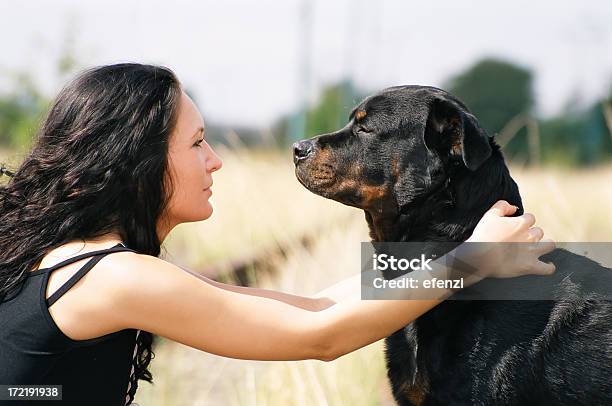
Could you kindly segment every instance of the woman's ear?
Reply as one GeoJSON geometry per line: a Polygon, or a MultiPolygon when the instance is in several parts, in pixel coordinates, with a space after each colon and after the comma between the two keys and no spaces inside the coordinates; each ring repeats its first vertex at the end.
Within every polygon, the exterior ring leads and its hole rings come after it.
{"type": "Polygon", "coordinates": [[[429,150],[436,150],[453,155],[460,155],[466,167],[474,172],[480,165],[490,157],[491,153],[490,138],[487,133],[479,124],[477,120],[468,110],[451,100],[436,97],[431,102],[424,134],[424,143],[429,150]]]}

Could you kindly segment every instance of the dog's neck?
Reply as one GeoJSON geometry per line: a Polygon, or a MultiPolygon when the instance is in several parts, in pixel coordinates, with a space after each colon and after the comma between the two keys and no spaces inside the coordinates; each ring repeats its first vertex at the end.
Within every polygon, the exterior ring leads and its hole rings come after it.
{"type": "Polygon", "coordinates": [[[384,211],[380,213],[365,211],[365,215],[370,231],[370,236],[373,241],[463,241],[469,238],[475,227],[486,211],[498,200],[503,199],[520,208],[514,215],[519,215],[523,213],[522,201],[516,184],[510,175],[499,148],[496,144],[492,144],[492,156],[473,173],[466,168],[461,168],[450,175],[446,184],[425,198],[402,210],[384,211]]]}

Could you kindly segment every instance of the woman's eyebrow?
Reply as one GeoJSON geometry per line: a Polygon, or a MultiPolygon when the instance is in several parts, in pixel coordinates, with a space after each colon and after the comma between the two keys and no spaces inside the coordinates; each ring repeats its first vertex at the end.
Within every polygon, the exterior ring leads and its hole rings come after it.
{"type": "Polygon", "coordinates": [[[199,135],[199,134],[204,132],[204,127],[199,127],[196,131],[192,137],[193,138],[194,138],[199,135]]]}

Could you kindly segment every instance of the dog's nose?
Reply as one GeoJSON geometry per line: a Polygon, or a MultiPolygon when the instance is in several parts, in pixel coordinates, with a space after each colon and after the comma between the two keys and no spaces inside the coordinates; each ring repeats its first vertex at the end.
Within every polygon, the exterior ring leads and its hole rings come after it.
{"type": "Polygon", "coordinates": [[[311,153],[313,149],[313,143],[309,140],[303,140],[293,144],[293,157],[294,163],[297,163],[299,160],[307,158],[311,153]]]}

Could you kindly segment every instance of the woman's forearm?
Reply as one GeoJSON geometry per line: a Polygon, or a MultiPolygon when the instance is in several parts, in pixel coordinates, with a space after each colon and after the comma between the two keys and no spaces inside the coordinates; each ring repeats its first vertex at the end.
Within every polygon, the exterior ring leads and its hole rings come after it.
{"type": "Polygon", "coordinates": [[[222,289],[248,295],[264,297],[276,300],[310,311],[320,311],[334,304],[331,300],[323,297],[319,298],[295,295],[282,292],[265,289],[231,285],[215,281],[200,274],[191,271],[185,268],[181,267],[181,269],[214,286],[222,289]]]}
{"type": "MultiPolygon", "coordinates": [[[[321,329],[324,341],[331,350],[331,360],[386,337],[418,318],[454,293],[453,289],[437,288],[416,288],[414,289],[395,289],[387,295],[390,299],[378,300],[360,300],[360,298],[344,300],[318,313],[322,325],[321,329]]],[[[409,273],[411,277],[422,280],[436,278],[443,281],[455,269],[450,269],[445,263],[445,258],[443,257],[436,261],[432,261],[432,271],[417,271],[409,273]]],[[[465,287],[482,279],[476,275],[466,275],[465,287]]]]}
{"type": "Polygon", "coordinates": [[[349,300],[359,299],[361,296],[361,274],[358,274],[342,280],[327,288],[311,296],[313,299],[326,299],[332,303],[337,303],[349,300]]]}
{"type": "Polygon", "coordinates": [[[320,311],[333,304],[328,302],[325,298],[317,298],[305,296],[295,295],[283,292],[264,289],[231,285],[209,280],[214,286],[239,293],[248,295],[264,297],[276,300],[307,310],[315,312],[320,311]]]}
{"type": "MultiPolygon", "coordinates": [[[[225,284],[215,281],[183,268],[183,270],[214,286],[226,290],[252,296],[257,296],[275,300],[312,312],[309,323],[317,333],[313,335],[311,347],[325,349],[323,354],[318,354],[315,358],[328,360],[333,359],[386,337],[414,320],[451,295],[453,291],[442,288],[395,289],[386,293],[385,300],[361,300],[362,292],[367,297],[373,297],[366,291],[372,287],[362,286],[362,274],[356,274],[311,297],[300,296],[276,291],[225,284]]],[[[442,281],[456,269],[451,269],[445,264],[447,256],[431,262],[432,271],[423,270],[411,272],[410,276],[420,280],[435,278],[442,281]]],[[[467,276],[472,279],[464,284],[466,286],[479,280],[472,275],[467,276]]]]}

